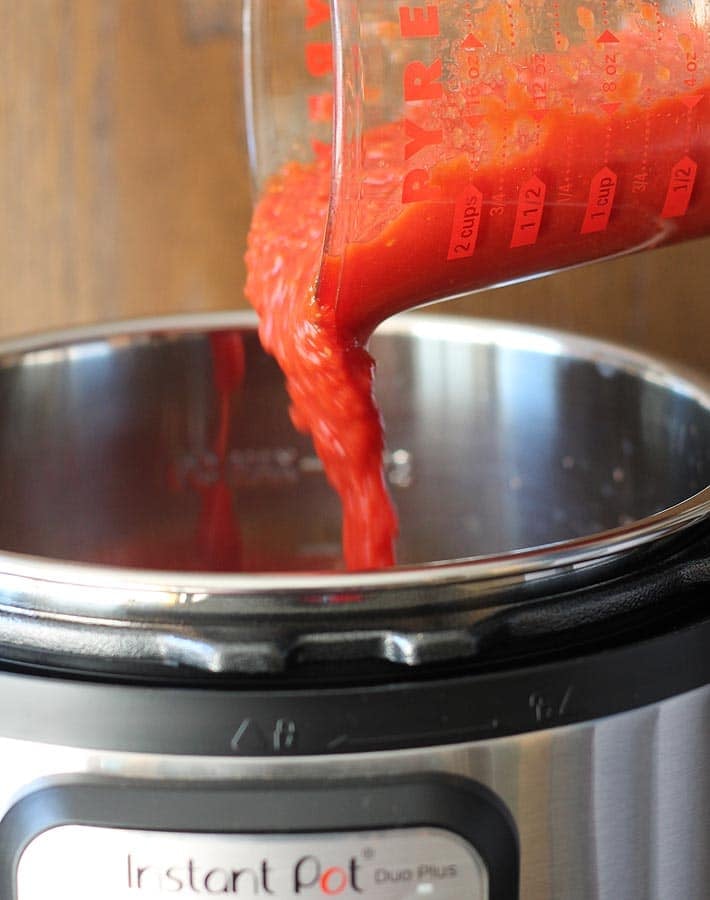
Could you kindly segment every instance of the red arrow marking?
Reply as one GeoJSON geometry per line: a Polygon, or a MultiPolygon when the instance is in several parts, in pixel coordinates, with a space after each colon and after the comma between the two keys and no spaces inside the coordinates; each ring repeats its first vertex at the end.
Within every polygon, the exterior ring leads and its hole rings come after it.
{"type": "Polygon", "coordinates": [[[610,115],[614,114],[617,111],[621,104],[620,102],[608,102],[600,104],[600,108],[606,112],[610,115]]]}
{"type": "Polygon", "coordinates": [[[470,50],[482,48],[484,45],[476,36],[471,33],[469,33],[462,43],[462,48],[466,50],[470,50]]]}
{"type": "Polygon", "coordinates": [[[679,98],[682,103],[689,109],[694,108],[703,98],[703,94],[699,95],[685,95],[679,98]]]}
{"type": "Polygon", "coordinates": [[[618,43],[619,39],[609,30],[605,30],[600,36],[597,40],[597,43],[618,43]]]}

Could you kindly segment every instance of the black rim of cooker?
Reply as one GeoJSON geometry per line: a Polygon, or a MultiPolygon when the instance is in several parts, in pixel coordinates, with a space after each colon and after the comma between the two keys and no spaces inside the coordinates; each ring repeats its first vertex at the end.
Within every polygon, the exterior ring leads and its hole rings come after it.
{"type": "Polygon", "coordinates": [[[197,755],[278,757],[382,751],[474,741],[573,724],[634,709],[705,686],[710,680],[710,620],[706,613],[710,580],[710,536],[704,527],[694,542],[648,569],[575,597],[566,597],[563,606],[584,603],[583,622],[570,627],[567,639],[550,640],[549,621],[540,630],[546,634],[546,645],[531,651],[528,637],[545,603],[526,621],[507,622],[508,631],[520,630],[526,653],[495,660],[364,673],[348,673],[331,664],[297,676],[206,680],[194,672],[186,684],[136,673],[135,679],[6,662],[0,677],[0,720],[4,737],[88,748],[197,755]],[[589,624],[586,611],[592,603],[614,604],[618,614],[589,624]]]}
{"type": "Polygon", "coordinates": [[[0,674],[0,711],[3,737],[48,744],[117,751],[234,757],[273,757],[372,752],[477,741],[584,722],[648,705],[705,686],[710,680],[710,619],[697,617],[699,606],[704,610],[707,591],[654,626],[662,633],[636,633],[631,643],[593,645],[573,655],[484,672],[408,673],[409,679],[359,686],[261,687],[154,687],[29,676],[7,671],[0,674]]]}

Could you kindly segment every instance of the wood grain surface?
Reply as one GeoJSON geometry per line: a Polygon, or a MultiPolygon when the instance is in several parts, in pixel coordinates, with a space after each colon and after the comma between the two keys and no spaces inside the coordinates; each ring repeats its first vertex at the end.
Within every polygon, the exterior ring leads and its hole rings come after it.
{"type": "MultiPolygon", "coordinates": [[[[0,308],[0,334],[7,335],[73,324],[165,312],[243,307],[243,252],[250,205],[240,89],[239,17],[235,0],[0,0],[0,282],[3,298],[0,308]]],[[[625,342],[710,370],[710,301],[707,285],[710,274],[710,241],[705,241],[605,263],[435,306],[434,312],[461,312],[562,328],[625,342]]]]}

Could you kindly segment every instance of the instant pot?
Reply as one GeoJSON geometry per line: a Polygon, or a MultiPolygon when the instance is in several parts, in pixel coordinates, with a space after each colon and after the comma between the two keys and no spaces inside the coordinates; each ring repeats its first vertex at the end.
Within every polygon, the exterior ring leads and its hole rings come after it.
{"type": "Polygon", "coordinates": [[[386,472],[400,515],[399,566],[389,571],[346,573],[340,569],[339,508],[308,441],[291,427],[281,374],[259,346],[251,316],[236,314],[150,320],[32,338],[0,346],[0,759],[0,896],[5,900],[157,900],[169,897],[360,897],[375,900],[702,900],[710,890],[710,389],[701,380],[619,347],[547,332],[432,316],[395,318],[372,339],[388,445],[386,472]],[[226,483],[241,547],[240,573],[201,571],[191,553],[205,490],[226,483]],[[244,388],[233,398],[229,452],[221,459],[212,450],[219,412],[213,384],[209,332],[228,329],[242,332],[247,360],[244,388]]]}

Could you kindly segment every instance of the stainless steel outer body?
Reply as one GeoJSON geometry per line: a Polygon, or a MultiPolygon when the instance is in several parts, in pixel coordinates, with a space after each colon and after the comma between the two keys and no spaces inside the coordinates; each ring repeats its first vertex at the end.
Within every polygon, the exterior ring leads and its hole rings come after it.
{"type": "Polygon", "coordinates": [[[519,831],[521,850],[521,899],[539,900],[705,900],[710,882],[710,687],[706,687],[626,713],[575,725],[526,733],[488,741],[398,751],[289,759],[235,758],[128,753],[72,748],[0,738],[0,806],[3,816],[17,800],[37,789],[72,779],[143,779],[187,782],[262,783],[275,791],[297,780],[321,785],[331,779],[385,779],[396,776],[444,773],[475,780],[493,790],[511,810],[519,831]]]}

